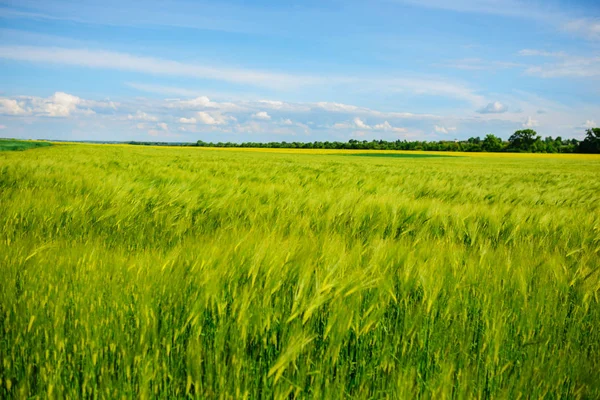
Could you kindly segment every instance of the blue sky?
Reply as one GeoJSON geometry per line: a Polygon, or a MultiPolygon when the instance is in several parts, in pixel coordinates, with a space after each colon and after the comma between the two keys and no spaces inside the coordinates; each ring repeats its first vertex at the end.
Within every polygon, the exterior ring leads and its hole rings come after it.
{"type": "Polygon", "coordinates": [[[74,140],[247,141],[297,141],[366,139],[453,140],[493,133],[506,139],[517,129],[534,128],[540,135],[583,138],[586,128],[600,125],[600,1],[453,0],[292,1],[192,1],[0,0],[0,137],[39,138],[74,140]]]}

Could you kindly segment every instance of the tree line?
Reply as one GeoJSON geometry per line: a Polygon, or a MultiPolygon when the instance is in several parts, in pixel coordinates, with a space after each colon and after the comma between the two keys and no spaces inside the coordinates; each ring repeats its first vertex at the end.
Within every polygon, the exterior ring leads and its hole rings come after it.
{"type": "Polygon", "coordinates": [[[250,148],[288,148],[311,149],[345,149],[368,150],[406,150],[439,151],[484,152],[517,152],[540,153],[600,153],[600,128],[591,128],[586,131],[585,140],[554,138],[550,137],[542,138],[533,129],[518,130],[506,141],[492,134],[487,134],[485,138],[475,137],[459,141],[413,141],[401,140],[391,141],[381,140],[361,141],[352,139],[347,142],[333,141],[293,142],[245,142],[241,143],[227,142],[221,142],[213,143],[200,140],[195,143],[138,142],[127,142],[131,144],[144,145],[169,145],[209,147],[250,148]]]}

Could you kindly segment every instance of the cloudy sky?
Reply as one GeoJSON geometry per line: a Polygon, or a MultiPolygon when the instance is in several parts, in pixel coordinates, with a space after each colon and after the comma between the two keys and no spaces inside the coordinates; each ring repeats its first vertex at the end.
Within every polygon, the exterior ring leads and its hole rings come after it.
{"type": "Polygon", "coordinates": [[[297,141],[365,139],[460,139],[492,133],[507,139],[517,129],[532,128],[542,135],[583,138],[586,128],[600,125],[600,3],[596,0],[382,0],[224,1],[0,0],[0,137],[91,140],[230,141],[297,141]]]}

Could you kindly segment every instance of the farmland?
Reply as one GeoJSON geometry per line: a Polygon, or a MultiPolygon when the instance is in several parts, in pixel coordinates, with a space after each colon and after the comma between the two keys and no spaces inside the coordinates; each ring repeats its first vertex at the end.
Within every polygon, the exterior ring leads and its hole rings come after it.
{"type": "Polygon", "coordinates": [[[52,145],[48,142],[38,141],[29,141],[6,139],[0,139],[0,151],[21,151],[33,148],[46,147],[52,145]]]}
{"type": "Polygon", "coordinates": [[[599,398],[600,390],[600,254],[600,155],[460,154],[424,158],[428,153],[375,153],[376,158],[360,152],[139,147],[120,145],[57,144],[47,147],[0,154],[0,397],[207,398],[370,397],[421,398],[599,398]]]}

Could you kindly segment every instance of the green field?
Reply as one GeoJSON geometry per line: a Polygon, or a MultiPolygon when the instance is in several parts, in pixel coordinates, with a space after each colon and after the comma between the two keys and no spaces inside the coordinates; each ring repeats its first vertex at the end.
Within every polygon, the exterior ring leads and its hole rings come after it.
{"type": "Polygon", "coordinates": [[[600,156],[487,155],[431,158],[397,157],[347,157],[311,151],[251,151],[59,144],[42,149],[0,153],[0,398],[50,397],[63,398],[408,398],[600,398],[600,156]]]}
{"type": "Polygon", "coordinates": [[[0,151],[21,151],[41,147],[47,147],[51,145],[51,143],[42,141],[29,141],[9,139],[0,139],[0,151]]]}

